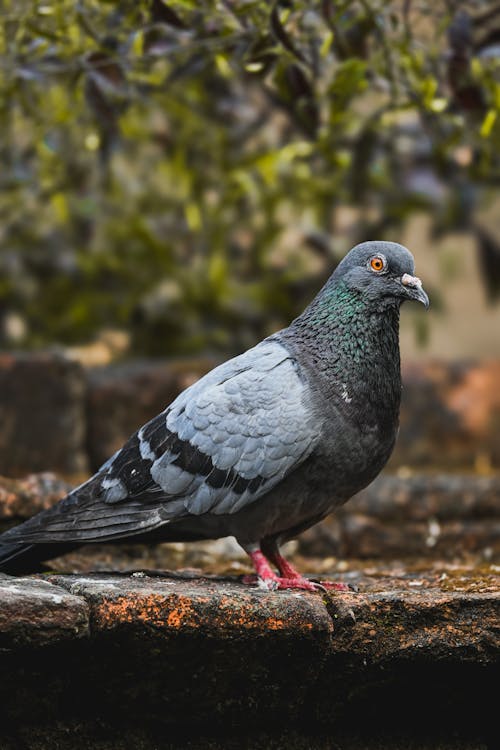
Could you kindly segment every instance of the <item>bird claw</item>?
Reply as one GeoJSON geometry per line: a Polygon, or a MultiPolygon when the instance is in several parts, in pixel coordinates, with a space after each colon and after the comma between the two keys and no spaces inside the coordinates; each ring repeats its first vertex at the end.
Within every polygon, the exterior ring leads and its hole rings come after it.
{"type": "Polygon", "coordinates": [[[316,591],[319,591],[323,593],[327,593],[327,588],[322,584],[324,583],[310,579],[310,583],[312,583],[316,591]]]}
{"type": "Polygon", "coordinates": [[[336,591],[354,593],[358,593],[358,587],[354,584],[313,579],[310,580],[321,588],[324,592],[331,591],[336,591]]]}

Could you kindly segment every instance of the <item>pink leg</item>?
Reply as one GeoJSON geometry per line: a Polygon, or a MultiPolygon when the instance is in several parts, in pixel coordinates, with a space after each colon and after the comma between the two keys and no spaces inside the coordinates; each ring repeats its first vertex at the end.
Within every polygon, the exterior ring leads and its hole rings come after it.
{"type": "Polygon", "coordinates": [[[257,581],[255,581],[255,577],[250,576],[242,578],[244,583],[257,583],[257,585],[269,590],[282,589],[299,589],[313,591],[317,591],[320,587],[316,584],[300,576],[294,569],[290,567],[294,574],[292,577],[279,576],[274,573],[270,566],[268,561],[264,555],[260,550],[250,551],[249,555],[255,568],[257,575],[257,581]]]}
{"type": "MultiPolygon", "coordinates": [[[[301,575],[281,554],[278,546],[275,541],[267,541],[260,546],[268,560],[274,564],[278,569],[282,577],[289,580],[306,580],[301,575]]],[[[316,589],[320,588],[341,591],[352,591],[353,589],[347,584],[339,582],[325,581],[307,581],[316,585],[316,589]]]]}
{"type": "Polygon", "coordinates": [[[301,574],[282,556],[277,545],[273,545],[274,548],[268,547],[266,545],[264,553],[271,563],[275,565],[283,577],[288,578],[302,578],[301,574]]]}

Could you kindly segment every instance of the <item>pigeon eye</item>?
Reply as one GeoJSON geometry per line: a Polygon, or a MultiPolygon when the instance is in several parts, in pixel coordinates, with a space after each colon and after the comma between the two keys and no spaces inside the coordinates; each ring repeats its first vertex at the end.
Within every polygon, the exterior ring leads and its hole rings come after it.
{"type": "Polygon", "coordinates": [[[370,268],[377,273],[379,273],[385,270],[387,264],[386,259],[382,256],[377,255],[371,258],[369,262],[370,268]]]}

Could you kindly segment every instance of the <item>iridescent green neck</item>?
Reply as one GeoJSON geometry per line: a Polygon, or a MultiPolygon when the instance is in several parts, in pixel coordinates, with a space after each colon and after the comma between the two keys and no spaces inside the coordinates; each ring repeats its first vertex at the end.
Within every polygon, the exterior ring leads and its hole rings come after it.
{"type": "Polygon", "coordinates": [[[393,305],[364,296],[362,290],[351,290],[344,282],[334,279],[327,284],[303,313],[286,329],[276,334],[276,339],[287,348],[299,364],[302,374],[313,386],[313,393],[321,393],[321,404],[332,403],[338,412],[352,411],[363,420],[364,424],[393,436],[398,417],[401,391],[399,345],[399,305],[393,305]]]}
{"type": "Polygon", "coordinates": [[[281,338],[287,340],[287,345],[294,349],[298,345],[307,352],[307,358],[312,361],[316,369],[334,374],[341,374],[344,379],[351,373],[357,378],[364,377],[371,378],[371,368],[383,358],[389,358],[399,372],[399,307],[381,307],[366,299],[361,291],[350,289],[343,281],[329,282],[298,318],[293,321],[289,328],[282,332],[281,338]],[[356,370],[351,369],[353,364],[357,365],[356,370]]]}
{"type": "Polygon", "coordinates": [[[331,329],[351,325],[356,318],[366,315],[367,311],[366,302],[361,294],[348,288],[344,282],[333,285],[327,285],[304,311],[297,321],[303,318],[307,325],[314,327],[319,334],[322,330],[326,334],[331,329]]]}
{"type": "Polygon", "coordinates": [[[336,284],[327,284],[298,318],[289,326],[296,332],[309,333],[323,343],[331,339],[335,331],[342,330],[348,335],[355,334],[358,327],[357,322],[362,323],[366,326],[367,316],[369,312],[365,301],[360,293],[349,289],[345,283],[341,282],[336,284]]]}

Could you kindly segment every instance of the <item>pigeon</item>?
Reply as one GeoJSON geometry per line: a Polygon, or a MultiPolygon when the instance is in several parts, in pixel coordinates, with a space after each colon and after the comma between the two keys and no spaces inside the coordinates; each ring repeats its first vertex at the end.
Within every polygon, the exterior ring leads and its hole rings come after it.
{"type": "Polygon", "coordinates": [[[180,394],[164,411],[145,424],[90,478],[54,506],[0,535],[0,571],[12,574],[32,572],[39,563],[88,543],[118,542],[130,538],[138,542],[193,541],[233,536],[251,558],[256,575],[243,579],[267,589],[347,588],[343,583],[313,581],[300,574],[280,553],[280,545],[316,524],[376,478],[392,452],[398,428],[401,388],[399,342],[400,303],[412,299],[428,307],[429,299],[414,271],[414,259],[408,249],[394,242],[372,241],[357,245],[343,259],[309,306],[286,328],[271,335],[252,348],[215,368],[180,394]]]}

